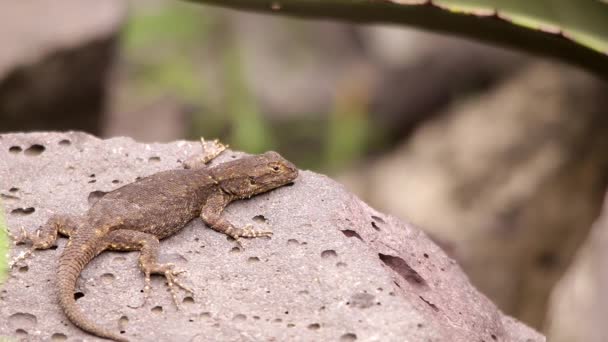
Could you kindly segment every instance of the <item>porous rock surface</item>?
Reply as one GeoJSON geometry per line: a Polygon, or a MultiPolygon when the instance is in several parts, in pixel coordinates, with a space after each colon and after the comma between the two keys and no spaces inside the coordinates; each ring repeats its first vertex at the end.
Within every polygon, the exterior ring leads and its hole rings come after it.
{"type": "MultiPolygon", "coordinates": [[[[200,220],[194,220],[176,235],[161,242],[161,262],[172,262],[189,271],[186,281],[195,291],[193,297],[180,292],[181,311],[174,306],[161,277],[154,277],[151,299],[142,307],[143,276],[137,266],[138,253],[105,252],[91,262],[82,274],[77,289],[78,305],[95,321],[136,341],[484,341],[545,341],[544,337],[502,313],[471,285],[459,267],[419,230],[394,218],[375,211],[330,178],[304,170],[294,184],[229,206],[224,214],[236,225],[251,224],[275,231],[271,239],[246,240],[242,249],[224,235],[207,228],[200,220]]],[[[0,134],[0,191],[5,207],[9,229],[15,233],[21,225],[33,231],[54,212],[81,214],[101,194],[154,172],[179,167],[185,158],[201,151],[200,143],[181,141],[165,144],[139,144],[128,138],[100,139],[81,133],[0,134]]],[[[37,252],[31,260],[16,267],[0,291],[0,325],[0,335],[33,340],[97,340],[69,323],[58,306],[54,281],[57,259],[67,240],[61,238],[56,249],[37,252]]],[[[228,151],[211,164],[237,158],[243,154],[228,151]]],[[[20,246],[10,252],[13,257],[26,247],[20,246]]]]}

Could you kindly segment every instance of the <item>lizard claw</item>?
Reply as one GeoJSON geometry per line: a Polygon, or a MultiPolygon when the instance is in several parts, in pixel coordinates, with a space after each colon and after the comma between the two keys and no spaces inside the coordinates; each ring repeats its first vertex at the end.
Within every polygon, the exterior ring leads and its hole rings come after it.
{"type": "Polygon", "coordinates": [[[158,264],[147,268],[145,272],[144,301],[142,307],[146,303],[148,298],[151,291],[151,286],[150,275],[154,273],[155,274],[161,274],[165,276],[170,291],[174,302],[177,308],[179,309],[179,304],[177,298],[177,293],[175,289],[176,285],[191,294],[195,294],[193,290],[185,285],[178,279],[178,275],[181,274],[187,273],[187,271],[179,269],[176,269],[174,263],[168,263],[164,264],[158,264]]]}
{"type": "Polygon", "coordinates": [[[237,239],[239,237],[251,238],[262,237],[267,237],[271,236],[274,232],[267,230],[256,230],[250,223],[243,228],[239,231],[237,239]]]}
{"type": "MultiPolygon", "coordinates": [[[[32,241],[30,236],[23,226],[20,226],[20,235],[15,235],[11,233],[7,228],[6,233],[16,246],[17,245],[26,243],[32,241]]],[[[26,251],[22,252],[12,260],[9,264],[9,269],[13,268],[20,262],[26,259],[32,255],[35,248],[33,246],[26,251]]]]}
{"type": "Polygon", "coordinates": [[[269,237],[274,233],[272,231],[266,230],[256,230],[253,225],[249,224],[242,228],[235,229],[229,233],[230,235],[241,249],[245,249],[242,242],[244,237],[245,238],[269,237]]]}
{"type": "Polygon", "coordinates": [[[13,259],[9,265],[9,269],[11,269],[16,266],[19,262],[24,260],[31,256],[33,253],[34,248],[32,248],[28,250],[19,254],[18,256],[13,259]]]}
{"type": "Polygon", "coordinates": [[[209,142],[205,141],[205,139],[201,137],[201,143],[203,151],[202,155],[198,156],[194,156],[187,159],[184,163],[184,167],[187,169],[200,168],[207,164],[219,155],[228,148],[228,145],[224,145],[217,139],[209,142]]]}

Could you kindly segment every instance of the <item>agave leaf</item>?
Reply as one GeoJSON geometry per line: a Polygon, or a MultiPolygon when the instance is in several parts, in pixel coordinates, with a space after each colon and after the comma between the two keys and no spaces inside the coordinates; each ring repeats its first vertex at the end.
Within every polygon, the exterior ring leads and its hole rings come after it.
{"type": "Polygon", "coordinates": [[[588,69],[603,77],[608,79],[608,0],[410,0],[189,0],[198,2],[242,9],[270,12],[278,14],[319,18],[333,18],[359,22],[392,23],[411,25],[425,29],[475,38],[488,42],[504,44],[537,54],[552,56],[588,69]]]}

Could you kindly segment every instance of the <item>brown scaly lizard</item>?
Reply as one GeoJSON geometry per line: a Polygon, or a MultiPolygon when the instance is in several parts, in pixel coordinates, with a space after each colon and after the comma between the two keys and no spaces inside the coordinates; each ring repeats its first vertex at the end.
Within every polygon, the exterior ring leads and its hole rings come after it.
{"type": "Polygon", "coordinates": [[[104,195],[83,216],[54,215],[33,235],[22,229],[22,235],[14,238],[16,243],[32,243],[32,249],[18,257],[14,263],[23,259],[35,249],[47,249],[55,245],[58,233],[69,236],[69,240],[58,262],[57,281],[60,306],[70,321],[81,329],[97,336],[118,341],[127,341],[127,339],[95,324],[77,306],[74,295],[77,280],[84,267],[96,256],[105,250],[140,251],[139,265],[145,276],[144,303],[150,293],[150,274],[161,274],[166,277],[168,286],[177,305],[175,285],[191,292],[177,277],[180,272],[170,263],[161,264],[157,260],[159,249],[159,240],[175,234],[190,221],[200,216],[208,226],[237,240],[242,237],[249,238],[272,235],[270,231],[255,230],[250,226],[239,229],[222,217],[222,211],[231,201],[248,198],[292,182],[298,175],[298,168],[275,152],[269,152],[224,163],[209,168],[199,167],[201,163],[206,163],[222,152],[226,147],[216,142],[216,150],[186,164],[186,168],[160,172],[114,190],[104,195]]]}

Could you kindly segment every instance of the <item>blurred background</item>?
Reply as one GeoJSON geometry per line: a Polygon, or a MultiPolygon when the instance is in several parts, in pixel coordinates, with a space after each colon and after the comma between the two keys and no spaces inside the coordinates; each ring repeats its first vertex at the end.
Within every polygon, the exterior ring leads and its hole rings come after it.
{"type": "Polygon", "coordinates": [[[279,151],[301,168],[329,174],[376,208],[419,226],[462,266],[475,285],[507,313],[548,334],[550,341],[604,341],[606,330],[600,317],[608,317],[608,296],[600,290],[608,285],[608,223],[599,219],[608,180],[608,86],[594,76],[564,64],[458,38],[393,26],[365,26],[325,21],[308,21],[228,10],[176,1],[110,0],[95,2],[41,0],[5,3],[0,18],[0,132],[44,130],[83,130],[103,137],[128,136],[143,142],[167,142],[178,139],[218,138],[235,149],[255,153],[271,149],[279,151]]]}

